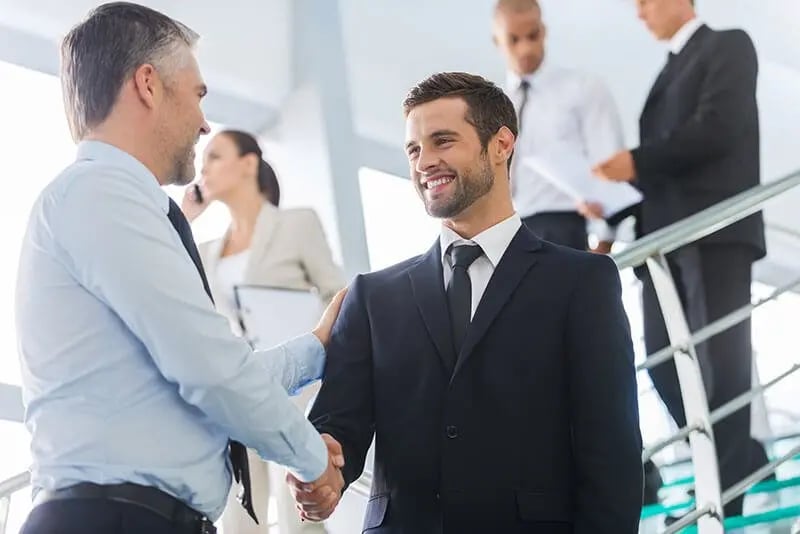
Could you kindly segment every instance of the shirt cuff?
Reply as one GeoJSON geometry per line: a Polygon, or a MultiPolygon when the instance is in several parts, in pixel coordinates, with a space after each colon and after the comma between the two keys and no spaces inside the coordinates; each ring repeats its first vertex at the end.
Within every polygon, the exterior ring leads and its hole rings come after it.
{"type": "Polygon", "coordinates": [[[589,233],[593,234],[600,241],[604,241],[613,242],[616,237],[616,228],[609,225],[603,220],[591,220],[589,224],[589,233]]]}
{"type": "Polygon", "coordinates": [[[302,467],[291,470],[297,479],[303,482],[312,482],[320,478],[325,472],[328,466],[329,458],[327,447],[316,431],[308,424],[310,429],[307,434],[308,442],[306,448],[306,452],[302,467]]]}
{"type": "Polygon", "coordinates": [[[293,395],[308,384],[321,378],[325,367],[326,355],[323,345],[314,334],[308,333],[288,341],[284,346],[290,358],[295,364],[296,375],[295,386],[288,394],[293,395]]]}

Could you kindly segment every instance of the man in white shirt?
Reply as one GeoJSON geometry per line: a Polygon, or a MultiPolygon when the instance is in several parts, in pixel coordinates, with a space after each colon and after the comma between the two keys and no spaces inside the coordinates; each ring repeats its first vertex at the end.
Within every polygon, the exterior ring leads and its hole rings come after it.
{"type": "Polygon", "coordinates": [[[557,67],[546,62],[544,46],[546,31],[537,0],[498,0],[494,15],[494,42],[503,53],[508,69],[506,90],[517,110],[520,131],[511,172],[514,206],[527,226],[543,239],[582,250],[587,249],[587,222],[600,241],[596,251],[608,252],[615,233],[614,228],[628,213],[606,213],[603,206],[583,196],[589,192],[566,188],[547,179],[548,172],[526,166],[522,160],[532,157],[543,160],[559,181],[570,183],[571,174],[582,173],[589,177],[592,165],[604,160],[624,147],[622,125],[613,97],[602,82],[589,74],[557,67]]]}

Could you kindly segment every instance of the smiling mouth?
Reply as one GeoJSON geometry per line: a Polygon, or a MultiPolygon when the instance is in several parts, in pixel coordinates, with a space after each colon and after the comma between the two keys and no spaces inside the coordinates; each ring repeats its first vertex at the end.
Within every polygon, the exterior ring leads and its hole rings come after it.
{"type": "Polygon", "coordinates": [[[445,185],[455,180],[455,176],[445,176],[431,180],[428,180],[425,184],[425,188],[428,190],[434,189],[445,185]]]}

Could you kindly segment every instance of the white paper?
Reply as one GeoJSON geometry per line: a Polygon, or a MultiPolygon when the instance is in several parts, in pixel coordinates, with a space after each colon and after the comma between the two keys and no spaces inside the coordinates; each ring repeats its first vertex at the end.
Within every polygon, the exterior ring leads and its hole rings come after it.
{"type": "Polygon", "coordinates": [[[642,199],[641,193],[628,183],[610,182],[595,177],[591,171],[591,165],[581,154],[565,149],[551,149],[546,154],[527,157],[521,162],[547,180],[577,202],[597,202],[603,206],[605,218],[626,208],[639,203],[642,199]]]}
{"type": "Polygon", "coordinates": [[[324,307],[318,295],[309,291],[296,290],[250,285],[235,286],[237,303],[245,332],[245,336],[256,349],[271,348],[288,340],[311,331],[320,319],[324,307]]]}

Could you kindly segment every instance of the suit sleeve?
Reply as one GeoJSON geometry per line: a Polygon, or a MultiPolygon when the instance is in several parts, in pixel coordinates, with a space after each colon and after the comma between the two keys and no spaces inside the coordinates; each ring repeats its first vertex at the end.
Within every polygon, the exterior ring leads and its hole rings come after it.
{"type": "Polygon", "coordinates": [[[304,218],[303,228],[305,229],[301,245],[303,265],[311,284],[318,289],[321,299],[327,304],[339,290],[345,286],[345,281],[341,268],[335,263],[321,223],[315,212],[309,210],[303,212],[304,218]]]}
{"type": "Polygon", "coordinates": [[[374,434],[374,426],[372,364],[372,351],[369,320],[364,302],[364,278],[360,276],[355,278],[344,300],[327,349],[327,358],[321,388],[308,418],[320,433],[327,433],[334,437],[342,446],[345,458],[344,479],[348,486],[360,476],[363,470],[366,456],[374,434]]]}
{"type": "Polygon", "coordinates": [[[574,534],[637,534],[642,503],[643,475],[641,459],[642,447],[638,414],[638,398],[633,350],[628,321],[621,300],[621,287],[617,269],[612,260],[604,256],[592,256],[587,261],[570,301],[567,336],[570,374],[570,394],[573,446],[576,461],[575,522],[574,534]]]}
{"type": "Polygon", "coordinates": [[[701,86],[699,99],[695,110],[686,122],[661,140],[646,143],[631,151],[638,176],[679,176],[687,169],[715,160],[729,151],[746,130],[757,124],[756,88],[758,65],[756,52],[752,42],[745,32],[736,30],[719,35],[717,44],[709,54],[708,64],[701,86]]]}

